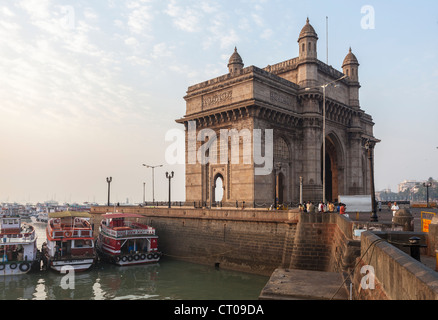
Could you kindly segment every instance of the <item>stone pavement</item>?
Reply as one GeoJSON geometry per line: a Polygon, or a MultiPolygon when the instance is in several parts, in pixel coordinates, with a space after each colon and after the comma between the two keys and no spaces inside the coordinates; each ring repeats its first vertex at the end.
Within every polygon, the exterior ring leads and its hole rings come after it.
{"type": "Polygon", "coordinates": [[[343,284],[343,279],[342,275],[338,273],[295,269],[285,269],[279,268],[274,271],[266,285],[261,292],[259,299],[264,300],[348,300],[349,296],[343,284]]]}

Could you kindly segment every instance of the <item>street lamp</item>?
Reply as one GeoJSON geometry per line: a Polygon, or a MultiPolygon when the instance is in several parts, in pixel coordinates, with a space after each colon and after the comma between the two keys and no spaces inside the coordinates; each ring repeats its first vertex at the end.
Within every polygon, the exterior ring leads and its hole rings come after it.
{"type": "Polygon", "coordinates": [[[371,192],[372,210],[372,214],[370,218],[371,223],[372,222],[378,222],[378,217],[376,213],[376,205],[375,194],[374,177],[373,154],[374,142],[370,141],[370,139],[368,139],[365,144],[365,149],[366,149],[368,153],[368,157],[370,165],[370,176],[371,192]]]}
{"type": "Polygon", "coordinates": [[[171,180],[174,176],[174,171],[173,171],[169,174],[170,173],[166,172],[166,178],[168,178],[169,182],[169,199],[168,208],[171,208],[171,180]]]}
{"type": "Polygon", "coordinates": [[[108,200],[107,205],[110,206],[110,184],[112,181],[112,177],[107,177],[106,180],[108,184],[108,200]]]}
{"type": "Polygon", "coordinates": [[[155,202],[154,193],[154,169],[157,167],[161,167],[164,165],[159,165],[153,166],[145,164],[142,165],[148,168],[152,168],[152,187],[153,199],[153,203],[155,202]]]}
{"type": "Polygon", "coordinates": [[[274,180],[275,178],[274,185],[274,210],[276,210],[277,206],[277,199],[279,195],[278,184],[278,179],[279,173],[281,170],[281,162],[277,162],[274,166],[274,174],[275,172],[274,180]]]}
{"type": "Polygon", "coordinates": [[[424,181],[423,186],[426,187],[426,193],[427,203],[427,207],[429,207],[429,192],[428,190],[430,186],[431,188],[432,184],[429,180],[429,182],[425,182],[424,181]]]}
{"type": "Polygon", "coordinates": [[[322,190],[323,196],[323,203],[327,202],[326,201],[326,145],[325,141],[326,131],[326,88],[330,85],[343,79],[347,77],[347,75],[345,75],[340,78],[320,86],[315,87],[311,88],[305,88],[305,90],[308,90],[317,88],[321,87],[323,90],[323,131],[322,135],[323,147],[323,160],[322,158],[323,166],[323,192],[322,190]]]}

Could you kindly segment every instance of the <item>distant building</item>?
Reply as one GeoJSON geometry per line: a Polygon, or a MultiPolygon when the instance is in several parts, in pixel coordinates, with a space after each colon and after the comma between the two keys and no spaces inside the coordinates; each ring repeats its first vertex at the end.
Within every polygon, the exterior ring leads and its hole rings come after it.
{"type": "Polygon", "coordinates": [[[407,191],[405,190],[410,190],[416,186],[419,182],[415,180],[404,180],[404,181],[398,184],[398,193],[407,191]]]}

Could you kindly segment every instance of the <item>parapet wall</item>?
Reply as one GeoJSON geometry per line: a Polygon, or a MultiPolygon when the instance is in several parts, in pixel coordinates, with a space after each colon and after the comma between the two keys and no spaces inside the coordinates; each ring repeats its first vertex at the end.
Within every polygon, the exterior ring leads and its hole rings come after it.
{"type": "Polygon", "coordinates": [[[358,300],[381,300],[385,299],[398,300],[436,300],[438,297],[438,277],[437,273],[416,260],[406,253],[387,242],[382,238],[375,234],[369,231],[364,231],[361,236],[361,257],[357,262],[357,266],[354,273],[353,286],[354,297],[358,300]],[[365,266],[369,270],[374,270],[374,288],[367,288],[360,284],[366,273],[361,273],[361,268],[365,266]]]}

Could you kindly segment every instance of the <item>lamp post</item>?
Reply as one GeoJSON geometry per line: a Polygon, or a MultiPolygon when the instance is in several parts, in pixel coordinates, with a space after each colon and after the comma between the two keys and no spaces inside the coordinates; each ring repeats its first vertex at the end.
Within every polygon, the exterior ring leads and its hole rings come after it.
{"type": "Polygon", "coordinates": [[[274,185],[274,210],[276,210],[277,206],[277,197],[279,192],[278,187],[278,175],[281,170],[281,162],[277,162],[276,164],[275,162],[274,169],[275,173],[274,180],[275,178],[274,185]]]}
{"type": "Polygon", "coordinates": [[[153,203],[155,202],[154,193],[154,169],[157,167],[161,167],[164,165],[159,165],[153,166],[145,164],[142,165],[148,168],[152,168],[152,187],[153,199],[153,203]]]}
{"type": "Polygon", "coordinates": [[[425,188],[426,186],[426,193],[427,207],[429,207],[429,192],[428,190],[430,186],[431,188],[432,184],[429,180],[428,182],[424,182],[423,185],[425,188]]]}
{"type": "Polygon", "coordinates": [[[173,171],[169,174],[170,173],[166,172],[166,178],[168,178],[169,182],[169,199],[168,208],[171,208],[171,180],[174,176],[174,171],[173,171]]]}
{"type": "Polygon", "coordinates": [[[309,88],[305,88],[305,90],[308,90],[318,88],[322,88],[323,92],[323,126],[322,130],[323,130],[322,136],[323,148],[323,160],[322,158],[323,166],[323,171],[322,176],[323,180],[322,193],[323,203],[327,202],[326,201],[326,144],[325,140],[326,132],[326,88],[330,85],[335,83],[347,77],[347,75],[345,75],[340,78],[317,87],[309,88]]]}
{"type": "Polygon", "coordinates": [[[373,154],[374,142],[373,142],[368,139],[365,144],[365,149],[367,150],[370,167],[370,176],[371,192],[372,210],[372,214],[370,218],[371,223],[372,222],[378,222],[378,217],[376,213],[375,189],[374,182],[374,173],[373,158],[373,154]]]}
{"type": "Polygon", "coordinates": [[[145,184],[147,183],[143,182],[143,206],[145,203],[145,184]]]}
{"type": "Polygon", "coordinates": [[[108,184],[108,200],[107,205],[110,206],[110,184],[112,181],[112,177],[107,177],[106,180],[108,184]]]}

